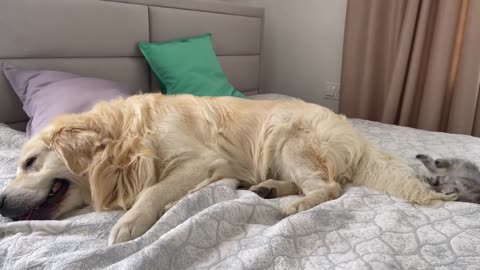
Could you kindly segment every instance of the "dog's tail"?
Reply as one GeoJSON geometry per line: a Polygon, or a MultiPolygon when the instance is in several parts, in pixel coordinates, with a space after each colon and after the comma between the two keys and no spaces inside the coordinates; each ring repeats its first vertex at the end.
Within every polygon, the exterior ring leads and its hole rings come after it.
{"type": "Polygon", "coordinates": [[[403,160],[393,156],[379,149],[375,146],[368,142],[365,142],[365,151],[360,160],[357,169],[352,178],[354,184],[365,186],[415,203],[424,204],[431,202],[433,200],[453,200],[454,196],[436,192],[429,188],[429,186],[417,177],[415,171],[403,160]]]}

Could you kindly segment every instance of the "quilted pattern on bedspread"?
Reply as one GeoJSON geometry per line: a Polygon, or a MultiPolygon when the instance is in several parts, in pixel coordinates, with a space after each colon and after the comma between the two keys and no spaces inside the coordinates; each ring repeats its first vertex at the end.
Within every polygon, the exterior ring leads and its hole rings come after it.
{"type": "MultiPolygon", "coordinates": [[[[111,247],[107,246],[108,231],[121,214],[120,212],[100,213],[86,213],[61,221],[36,221],[11,223],[0,217],[0,266],[4,269],[133,269],[137,268],[144,269],[477,269],[480,264],[480,205],[455,202],[439,202],[429,207],[420,207],[366,188],[350,187],[339,199],[325,203],[310,210],[287,218],[282,218],[279,208],[294,197],[264,201],[249,191],[236,191],[236,180],[226,179],[189,196],[165,214],[148,233],[136,240],[111,247]]],[[[385,149],[405,158],[418,169],[420,164],[413,159],[417,153],[424,152],[436,157],[465,157],[480,164],[480,139],[464,136],[429,132],[359,120],[352,120],[355,126],[371,140],[385,149]]],[[[10,178],[15,173],[15,159],[18,154],[18,148],[24,139],[22,134],[0,127],[0,181],[10,178]]]]}

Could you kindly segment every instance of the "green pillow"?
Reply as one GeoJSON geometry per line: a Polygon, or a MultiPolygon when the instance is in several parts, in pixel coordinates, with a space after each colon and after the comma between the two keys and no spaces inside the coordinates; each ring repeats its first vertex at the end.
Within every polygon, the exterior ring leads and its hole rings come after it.
{"type": "Polygon", "coordinates": [[[225,76],[215,54],[211,41],[211,33],[179,40],[156,43],[151,43],[143,42],[139,43],[139,47],[157,78],[166,94],[190,94],[198,96],[227,96],[246,97],[242,93],[234,89],[225,76]]]}

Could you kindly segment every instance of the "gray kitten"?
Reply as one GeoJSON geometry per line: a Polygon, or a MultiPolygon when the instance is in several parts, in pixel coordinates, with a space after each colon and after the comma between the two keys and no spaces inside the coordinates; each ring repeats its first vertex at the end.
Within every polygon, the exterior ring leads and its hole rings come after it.
{"type": "Polygon", "coordinates": [[[474,163],[461,159],[438,159],[434,160],[431,156],[420,154],[415,157],[418,158],[433,175],[424,179],[435,191],[447,194],[456,193],[458,196],[456,200],[459,201],[475,203],[480,203],[480,170],[474,163]]]}

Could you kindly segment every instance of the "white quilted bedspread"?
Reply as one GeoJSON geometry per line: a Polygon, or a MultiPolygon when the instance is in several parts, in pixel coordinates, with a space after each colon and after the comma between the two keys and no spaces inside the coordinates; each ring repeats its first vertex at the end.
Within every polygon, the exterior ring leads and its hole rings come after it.
{"type": "MultiPolygon", "coordinates": [[[[87,212],[62,221],[46,221],[12,222],[0,216],[0,268],[5,269],[242,269],[480,269],[480,205],[456,202],[439,202],[432,206],[424,207],[410,204],[384,194],[357,187],[350,187],[339,199],[325,203],[305,212],[284,219],[279,208],[294,197],[270,200],[261,199],[251,192],[235,190],[236,180],[225,179],[186,198],[165,214],[145,235],[133,241],[113,246],[107,246],[107,239],[110,228],[120,216],[120,212],[97,213],[87,212]]],[[[480,163],[480,139],[472,137],[429,132],[353,119],[354,124],[375,143],[387,150],[408,159],[417,168],[420,164],[413,159],[418,152],[427,153],[435,157],[462,157],[480,163]]],[[[18,149],[24,140],[23,134],[0,127],[0,185],[13,176],[18,149]]]]}

